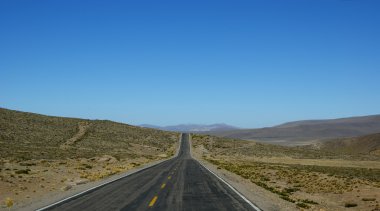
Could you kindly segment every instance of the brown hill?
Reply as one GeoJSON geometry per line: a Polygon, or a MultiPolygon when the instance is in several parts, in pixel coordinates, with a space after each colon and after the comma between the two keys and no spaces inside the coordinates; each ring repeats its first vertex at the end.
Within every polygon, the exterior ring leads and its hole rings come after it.
{"type": "Polygon", "coordinates": [[[373,134],[359,137],[355,138],[350,138],[331,140],[320,143],[318,146],[321,150],[332,151],[340,153],[348,153],[367,154],[380,156],[380,133],[376,133],[378,134],[373,134]]]}
{"type": "Polygon", "coordinates": [[[376,133],[380,132],[380,115],[374,115],[372,116],[355,117],[329,120],[312,120],[292,122],[286,123],[278,126],[258,129],[251,129],[235,130],[220,132],[213,132],[207,133],[214,135],[231,138],[236,138],[248,140],[271,141],[279,141],[279,140],[287,142],[308,141],[336,138],[353,137],[376,133]]]}
{"type": "Polygon", "coordinates": [[[88,158],[101,155],[110,155],[119,158],[131,158],[141,156],[150,157],[154,157],[164,153],[172,153],[174,150],[174,146],[178,139],[178,133],[166,132],[152,129],[142,128],[120,123],[104,120],[92,120],[72,118],[55,117],[16,111],[0,108],[0,158],[25,160],[26,159],[51,159],[74,158],[88,158]]]}

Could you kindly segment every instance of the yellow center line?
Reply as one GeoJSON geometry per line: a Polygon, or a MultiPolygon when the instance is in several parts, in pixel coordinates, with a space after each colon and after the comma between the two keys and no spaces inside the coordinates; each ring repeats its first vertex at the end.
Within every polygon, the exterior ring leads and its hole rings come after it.
{"type": "Polygon", "coordinates": [[[150,203],[149,202],[149,207],[155,206],[154,205],[158,198],[157,196],[154,196],[150,203]]]}
{"type": "Polygon", "coordinates": [[[168,178],[170,181],[171,177],[171,176],[169,176],[168,178]]]}
{"type": "Polygon", "coordinates": [[[165,188],[166,184],[164,182],[161,186],[161,189],[165,188]]]}

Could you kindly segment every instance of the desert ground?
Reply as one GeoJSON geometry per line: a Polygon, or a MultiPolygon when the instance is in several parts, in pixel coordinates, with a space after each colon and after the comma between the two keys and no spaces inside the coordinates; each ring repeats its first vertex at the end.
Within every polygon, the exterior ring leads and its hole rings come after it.
{"type": "MultiPolygon", "coordinates": [[[[380,210],[380,157],[374,155],[360,154],[345,154],[315,149],[308,147],[288,147],[238,140],[202,135],[192,135],[192,142],[194,154],[200,159],[211,164],[221,171],[227,171],[234,174],[244,181],[249,182],[277,196],[277,198],[294,205],[300,210],[380,210]]],[[[292,205],[284,206],[284,210],[290,210],[292,205]]]]}
{"type": "Polygon", "coordinates": [[[42,199],[77,189],[85,185],[91,186],[91,183],[96,183],[115,175],[127,172],[158,160],[166,159],[174,155],[178,146],[179,133],[152,130],[109,121],[77,119],[47,116],[4,109],[0,109],[0,209],[19,209],[24,208],[42,199]]]}

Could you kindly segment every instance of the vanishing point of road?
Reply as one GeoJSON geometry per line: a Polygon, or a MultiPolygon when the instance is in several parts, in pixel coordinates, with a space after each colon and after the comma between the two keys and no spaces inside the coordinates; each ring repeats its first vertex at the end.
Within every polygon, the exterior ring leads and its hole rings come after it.
{"type": "Polygon", "coordinates": [[[72,211],[93,210],[170,210],[176,211],[187,210],[199,211],[204,210],[257,210],[241,197],[226,184],[219,179],[210,172],[197,161],[190,156],[189,134],[182,134],[181,141],[181,146],[177,157],[138,172],[111,183],[49,207],[44,210],[68,210],[72,211]]]}

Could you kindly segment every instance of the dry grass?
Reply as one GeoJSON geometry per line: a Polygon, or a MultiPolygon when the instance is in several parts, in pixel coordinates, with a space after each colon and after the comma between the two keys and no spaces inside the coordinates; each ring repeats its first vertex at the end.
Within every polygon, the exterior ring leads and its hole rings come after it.
{"type": "Polygon", "coordinates": [[[69,118],[54,117],[22,112],[13,111],[5,109],[0,109],[0,158],[20,161],[34,159],[55,159],[78,158],[89,158],[105,154],[113,156],[119,159],[146,156],[152,158],[164,153],[169,155],[173,154],[178,138],[178,133],[167,132],[137,127],[129,125],[109,121],[97,120],[89,120],[69,118]],[[139,150],[133,148],[133,144],[145,146],[139,150]],[[65,145],[65,150],[59,147],[65,145]]]}
{"type": "Polygon", "coordinates": [[[359,160],[368,161],[380,161],[380,156],[373,155],[367,154],[360,154],[338,153],[332,151],[320,150],[312,147],[306,146],[289,147],[285,146],[276,145],[259,143],[253,141],[249,141],[234,139],[223,138],[206,135],[193,134],[194,145],[202,145],[208,150],[212,151],[212,154],[217,155],[236,156],[240,157],[243,156],[259,158],[274,157],[287,157],[303,159],[333,159],[350,160],[361,161],[359,160]]]}
{"type": "Polygon", "coordinates": [[[32,200],[50,193],[69,189],[77,184],[73,184],[74,180],[80,183],[88,181],[95,181],[130,169],[143,164],[173,156],[178,145],[179,134],[172,132],[167,132],[144,128],[108,121],[54,117],[15,111],[0,108],[0,209],[6,207],[4,200],[8,197],[12,198],[16,207],[26,201],[32,200]]]}
{"type": "Polygon", "coordinates": [[[203,159],[223,169],[230,171],[275,194],[280,198],[296,205],[301,209],[306,209],[317,210],[321,209],[332,210],[344,210],[347,204],[357,204],[353,209],[364,210],[374,210],[379,208],[380,196],[380,168],[370,168],[366,165],[369,161],[376,167],[379,163],[379,158],[375,156],[371,157],[354,154],[334,154],[334,152],[325,152],[306,148],[303,152],[301,147],[288,147],[260,144],[247,141],[235,140],[199,135],[193,135],[192,140],[193,148],[203,155],[203,159]],[[350,162],[355,162],[355,167],[342,167],[339,165],[344,163],[348,166],[350,162]],[[329,162],[330,166],[323,165],[327,160],[334,161],[334,158],[340,162],[329,162]],[[286,162],[273,162],[282,158],[286,158],[286,162]],[[303,159],[308,161],[307,165],[302,164],[303,159]],[[319,159],[325,162],[318,163],[319,159]],[[370,200],[361,200],[365,198],[370,200]],[[293,163],[290,161],[298,161],[293,163]]]}

